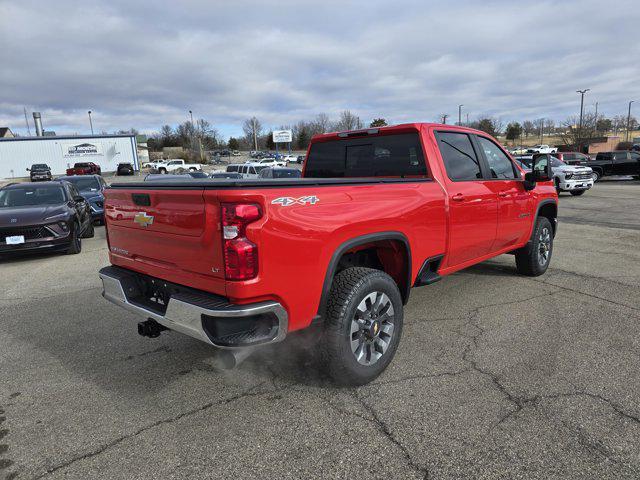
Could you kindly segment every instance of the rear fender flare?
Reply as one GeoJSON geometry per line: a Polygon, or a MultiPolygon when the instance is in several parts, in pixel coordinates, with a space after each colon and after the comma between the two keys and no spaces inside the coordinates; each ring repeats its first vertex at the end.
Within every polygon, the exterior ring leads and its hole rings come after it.
{"type": "Polygon", "coordinates": [[[402,297],[405,304],[408,302],[409,294],[412,284],[412,271],[411,250],[408,238],[403,233],[395,231],[388,231],[363,235],[348,240],[339,245],[334,252],[328,264],[323,285],[322,292],[316,316],[314,321],[323,319],[325,312],[326,304],[328,300],[334,277],[340,260],[344,253],[355,247],[369,243],[378,241],[389,240],[400,241],[406,250],[407,260],[407,278],[404,286],[399,286],[402,297]]]}

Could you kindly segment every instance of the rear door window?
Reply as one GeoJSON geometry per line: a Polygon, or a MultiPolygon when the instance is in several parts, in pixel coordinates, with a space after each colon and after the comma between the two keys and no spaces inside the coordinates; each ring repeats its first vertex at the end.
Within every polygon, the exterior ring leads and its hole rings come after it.
{"type": "Polygon", "coordinates": [[[310,178],[369,177],[389,177],[426,176],[427,170],[418,133],[356,137],[316,143],[312,144],[306,166],[305,177],[310,178]]]}
{"type": "Polygon", "coordinates": [[[468,181],[482,179],[482,174],[479,161],[468,134],[464,133],[450,132],[437,132],[436,136],[447,174],[452,181],[468,181]]]}

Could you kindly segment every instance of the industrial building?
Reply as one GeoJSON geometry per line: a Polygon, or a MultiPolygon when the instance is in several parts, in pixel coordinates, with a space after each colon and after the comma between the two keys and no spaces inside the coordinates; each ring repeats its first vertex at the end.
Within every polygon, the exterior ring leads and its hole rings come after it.
{"type": "Polygon", "coordinates": [[[118,163],[131,163],[137,171],[140,167],[137,150],[136,136],[132,134],[116,135],[58,136],[51,137],[47,136],[0,138],[0,179],[9,179],[29,176],[27,169],[33,164],[42,163],[49,165],[53,175],[64,175],[67,169],[77,162],[92,162],[99,165],[103,172],[109,172],[116,171],[118,163]]]}

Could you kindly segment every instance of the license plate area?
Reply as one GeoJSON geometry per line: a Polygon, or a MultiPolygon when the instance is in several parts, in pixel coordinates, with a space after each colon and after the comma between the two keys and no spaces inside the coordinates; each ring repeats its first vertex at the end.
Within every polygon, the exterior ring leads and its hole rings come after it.
{"type": "Polygon", "coordinates": [[[5,237],[5,243],[8,245],[15,245],[24,244],[25,242],[25,237],[22,235],[19,235],[15,236],[11,236],[5,237]]]}

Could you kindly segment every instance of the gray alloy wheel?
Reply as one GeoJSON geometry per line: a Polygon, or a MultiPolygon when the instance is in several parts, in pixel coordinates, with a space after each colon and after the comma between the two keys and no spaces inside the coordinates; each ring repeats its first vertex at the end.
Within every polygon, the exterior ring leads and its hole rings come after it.
{"type": "Polygon", "coordinates": [[[549,260],[550,253],[551,247],[551,233],[548,227],[545,226],[541,229],[539,237],[538,262],[542,268],[545,266],[549,260]]]}
{"type": "Polygon", "coordinates": [[[594,183],[598,181],[600,177],[599,173],[595,171],[593,171],[591,175],[592,180],[593,178],[594,183]]]}
{"type": "Polygon", "coordinates": [[[387,295],[379,291],[375,291],[366,296],[359,304],[351,321],[351,349],[359,364],[367,366],[373,365],[383,356],[390,344],[394,330],[394,311],[392,303],[387,295]]]}

